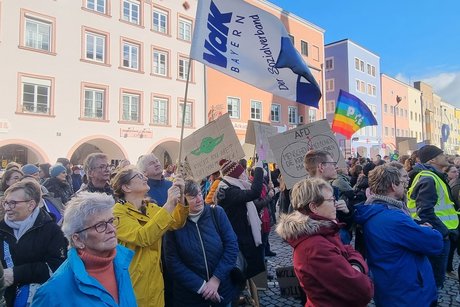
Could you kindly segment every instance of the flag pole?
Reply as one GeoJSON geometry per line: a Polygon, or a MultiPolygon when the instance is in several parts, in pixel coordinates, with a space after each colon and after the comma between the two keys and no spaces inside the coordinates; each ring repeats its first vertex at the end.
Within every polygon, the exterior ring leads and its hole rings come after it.
{"type": "Polygon", "coordinates": [[[192,61],[191,57],[189,57],[189,59],[187,71],[187,77],[185,91],[183,107],[182,113],[181,132],[180,136],[179,153],[178,161],[179,165],[181,164],[182,154],[183,141],[184,127],[186,110],[188,91],[190,76],[191,65],[192,61]]]}

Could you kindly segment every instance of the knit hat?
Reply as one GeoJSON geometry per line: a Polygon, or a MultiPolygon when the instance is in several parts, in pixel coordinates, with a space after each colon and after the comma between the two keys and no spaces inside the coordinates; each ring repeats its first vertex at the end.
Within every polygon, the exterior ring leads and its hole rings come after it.
{"type": "Polygon", "coordinates": [[[56,177],[60,174],[64,172],[66,172],[66,168],[62,165],[60,164],[56,164],[50,169],[50,173],[51,177],[56,177]]]}
{"type": "Polygon", "coordinates": [[[444,152],[442,150],[436,146],[432,145],[425,145],[418,151],[418,155],[421,162],[422,163],[426,163],[430,160],[433,159],[444,152]]]}
{"type": "Polygon", "coordinates": [[[239,164],[235,162],[224,159],[220,160],[219,164],[221,167],[221,171],[223,176],[229,176],[238,179],[243,172],[244,172],[244,168],[239,164]]]}
{"type": "Polygon", "coordinates": [[[39,168],[36,166],[32,164],[25,164],[21,169],[21,170],[24,174],[25,175],[32,175],[39,172],[39,168]]]}

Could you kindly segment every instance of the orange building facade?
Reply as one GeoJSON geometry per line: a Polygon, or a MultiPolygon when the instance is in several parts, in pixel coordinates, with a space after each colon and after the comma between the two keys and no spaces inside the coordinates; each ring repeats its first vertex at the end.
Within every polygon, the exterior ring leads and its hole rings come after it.
{"type": "Polygon", "coordinates": [[[383,128],[382,133],[385,150],[386,153],[393,152],[396,148],[396,138],[410,137],[409,118],[410,110],[409,112],[408,89],[408,85],[384,74],[381,74],[381,84],[382,106],[382,122],[383,128]]]}

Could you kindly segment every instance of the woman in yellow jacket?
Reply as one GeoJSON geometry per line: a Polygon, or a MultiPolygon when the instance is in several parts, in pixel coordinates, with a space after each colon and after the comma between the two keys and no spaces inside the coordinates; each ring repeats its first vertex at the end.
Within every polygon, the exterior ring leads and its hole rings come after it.
{"type": "Polygon", "coordinates": [[[120,244],[136,252],[129,269],[138,306],[164,306],[164,286],[160,260],[161,256],[161,247],[162,237],[166,231],[183,227],[189,212],[187,207],[183,205],[184,180],[178,177],[168,192],[168,198],[166,203],[162,208],[144,199],[149,188],[146,177],[133,166],[127,166],[118,172],[112,181],[114,193],[118,200],[114,207],[114,216],[119,218],[119,224],[117,228],[117,236],[120,244]]]}

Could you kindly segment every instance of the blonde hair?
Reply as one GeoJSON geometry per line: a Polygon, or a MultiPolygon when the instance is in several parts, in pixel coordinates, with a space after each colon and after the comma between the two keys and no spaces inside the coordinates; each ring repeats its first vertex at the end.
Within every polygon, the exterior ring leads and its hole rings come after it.
{"type": "Polygon", "coordinates": [[[306,211],[307,213],[311,213],[309,206],[310,202],[319,205],[323,203],[325,199],[323,195],[323,189],[327,189],[333,192],[331,185],[323,179],[315,178],[307,178],[295,184],[291,192],[291,204],[293,209],[306,211]]]}

